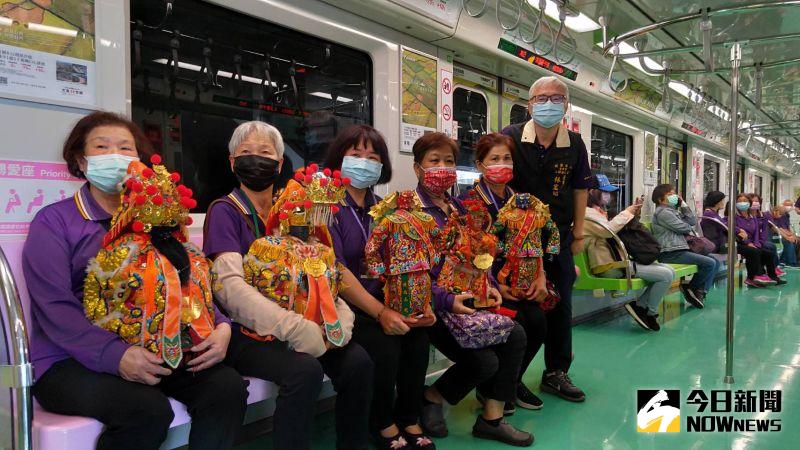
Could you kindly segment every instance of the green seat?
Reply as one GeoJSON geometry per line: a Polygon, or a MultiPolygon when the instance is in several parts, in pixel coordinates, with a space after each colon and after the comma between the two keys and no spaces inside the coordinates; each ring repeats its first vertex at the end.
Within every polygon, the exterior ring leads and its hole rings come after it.
{"type": "Polygon", "coordinates": [[[696,265],[692,264],[666,264],[674,270],[676,274],[676,278],[680,278],[688,276],[697,273],[698,269],[696,265]]]}
{"type": "MultiPolygon", "coordinates": [[[[588,256],[585,251],[578,254],[574,255],[574,260],[575,264],[581,272],[572,288],[579,290],[592,290],[599,289],[619,291],[623,291],[628,290],[627,279],[622,279],[604,278],[598,277],[591,273],[588,263],[588,256]]],[[[636,278],[631,278],[631,290],[644,289],[645,283],[642,279],[636,278]]]]}

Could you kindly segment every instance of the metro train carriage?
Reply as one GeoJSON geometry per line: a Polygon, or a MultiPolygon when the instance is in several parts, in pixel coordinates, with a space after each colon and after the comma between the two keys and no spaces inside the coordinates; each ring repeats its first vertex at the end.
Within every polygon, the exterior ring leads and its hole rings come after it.
{"type": "Polygon", "coordinates": [[[127,448],[346,449],[500,449],[510,445],[560,449],[700,448],[793,449],[799,440],[800,300],[800,2],[743,0],[83,0],[35,1],[0,1],[0,182],[5,201],[0,228],[0,448],[48,450],[123,448],[120,442],[143,442],[127,448]],[[187,395],[174,383],[197,383],[212,369],[243,380],[246,390],[230,388],[246,405],[226,428],[199,403],[215,386],[187,395]],[[263,349],[260,369],[273,374],[312,361],[324,377],[305,406],[296,402],[300,379],[257,377],[234,345],[263,349]],[[322,327],[316,354],[285,329],[250,316],[267,310],[248,302],[255,295],[276,301],[289,319],[322,327]],[[138,429],[115,416],[123,392],[142,403],[124,414],[141,421],[150,395],[163,410],[138,429]],[[212,367],[190,372],[195,357],[212,367]],[[328,264],[308,243],[331,252],[328,264]]]}

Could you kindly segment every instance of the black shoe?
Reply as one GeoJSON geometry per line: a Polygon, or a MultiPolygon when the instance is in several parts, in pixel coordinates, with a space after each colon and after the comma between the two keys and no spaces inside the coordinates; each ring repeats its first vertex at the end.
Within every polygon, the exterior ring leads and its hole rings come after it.
{"type": "Polygon", "coordinates": [[[639,326],[647,330],[652,330],[648,324],[645,320],[645,318],[648,314],[647,309],[641,307],[636,304],[636,301],[632,301],[624,305],[626,310],[639,326]]]}
{"type": "Polygon", "coordinates": [[[549,373],[545,371],[542,376],[541,390],[558,396],[564,399],[575,402],[582,402],[586,399],[584,392],[575,386],[567,374],[561,370],[557,370],[549,373]]]}
{"type": "MultiPolygon", "coordinates": [[[[504,402],[504,416],[510,416],[516,412],[516,408],[513,402],[504,402]]],[[[476,390],[476,398],[481,405],[485,406],[486,399],[481,393],[476,390]]]]}
{"type": "Polygon", "coordinates": [[[696,290],[692,288],[687,285],[682,284],[681,287],[685,300],[690,304],[696,308],[701,309],[705,307],[702,300],[702,295],[696,290]]]}
{"type": "Polygon", "coordinates": [[[784,285],[788,282],[778,277],[774,277],[776,278],[772,278],[776,283],[776,285],[784,285]]]}
{"type": "Polygon", "coordinates": [[[531,391],[524,384],[520,382],[517,386],[516,393],[516,405],[523,408],[533,410],[540,410],[543,406],[543,401],[531,391]]]}
{"type": "Polygon", "coordinates": [[[407,448],[411,449],[430,450],[435,450],[436,446],[431,439],[423,434],[416,434],[405,431],[401,432],[405,436],[407,443],[407,448]]]}
{"type": "Polygon", "coordinates": [[[410,450],[414,448],[409,443],[405,436],[401,432],[396,435],[392,437],[384,437],[378,434],[376,437],[376,446],[381,450],[410,450]]]}
{"type": "Polygon", "coordinates": [[[644,318],[643,318],[648,328],[652,331],[656,332],[660,330],[660,326],[657,319],[658,315],[656,314],[652,315],[647,312],[646,311],[644,318]]]}
{"type": "Polygon", "coordinates": [[[532,434],[515,428],[504,420],[501,420],[500,424],[496,426],[489,424],[483,417],[479,416],[474,424],[472,432],[473,436],[483,439],[494,440],[513,446],[526,447],[533,445],[534,438],[532,434]]]}
{"type": "Polygon", "coordinates": [[[429,435],[438,438],[445,438],[448,434],[448,430],[443,413],[443,405],[434,403],[426,403],[421,410],[420,423],[424,431],[429,435]]]}

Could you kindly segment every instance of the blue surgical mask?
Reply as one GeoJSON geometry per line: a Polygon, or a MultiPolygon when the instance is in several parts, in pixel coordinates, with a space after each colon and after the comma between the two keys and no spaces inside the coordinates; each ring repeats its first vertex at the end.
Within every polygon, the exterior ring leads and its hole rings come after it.
{"type": "Polygon", "coordinates": [[[85,175],[87,179],[91,184],[107,194],[115,194],[121,192],[122,186],[121,184],[126,175],[129,164],[133,161],[138,161],[137,157],[116,154],[86,156],[87,166],[85,175]]]}
{"type": "Polygon", "coordinates": [[[555,104],[548,100],[545,104],[534,104],[533,107],[532,117],[534,122],[545,128],[550,128],[558,124],[565,114],[564,104],[555,104]]]}
{"type": "Polygon", "coordinates": [[[346,177],[350,178],[352,186],[359,189],[364,189],[375,185],[378,181],[382,172],[382,163],[377,162],[366,158],[360,158],[352,156],[344,156],[341,169],[342,177],[346,177]]]}
{"type": "Polygon", "coordinates": [[[676,194],[672,194],[668,196],[667,197],[667,202],[670,206],[675,207],[678,205],[679,201],[679,196],[676,194]]]}
{"type": "Polygon", "coordinates": [[[743,212],[748,210],[750,207],[750,203],[748,202],[737,202],[736,205],[736,209],[743,212]]]}

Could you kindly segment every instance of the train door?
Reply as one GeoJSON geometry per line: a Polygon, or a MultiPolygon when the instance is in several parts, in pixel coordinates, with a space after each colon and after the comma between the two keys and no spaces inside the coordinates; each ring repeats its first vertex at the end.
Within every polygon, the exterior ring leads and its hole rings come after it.
{"type": "Polygon", "coordinates": [[[706,157],[703,164],[703,192],[704,196],[713,191],[723,191],[720,184],[721,180],[721,164],[718,160],[706,157]]]}
{"type": "Polygon", "coordinates": [[[481,137],[489,132],[498,131],[498,113],[499,97],[497,88],[498,84],[498,78],[470,68],[456,64],[454,68],[454,75],[455,87],[453,93],[453,115],[457,130],[457,141],[460,151],[457,161],[458,181],[457,192],[461,192],[470,188],[479,177],[475,164],[474,146],[481,137]]]}
{"type": "Polygon", "coordinates": [[[526,122],[530,119],[530,115],[527,104],[528,100],[528,88],[501,78],[502,91],[498,129],[502,129],[511,124],[526,122]]]}
{"type": "Polygon", "coordinates": [[[759,175],[754,175],[754,186],[753,193],[755,193],[760,198],[762,203],[764,202],[763,193],[763,177],[759,175]]]}
{"type": "Polygon", "coordinates": [[[659,150],[661,163],[658,176],[660,183],[667,183],[673,185],[681,197],[685,199],[686,193],[686,144],[684,143],[660,136],[659,139],[659,150]]]}
{"type": "Polygon", "coordinates": [[[773,175],[770,180],[770,196],[771,205],[775,206],[780,205],[782,200],[779,200],[778,195],[778,181],[777,176],[773,175]]]}
{"type": "Polygon", "coordinates": [[[744,172],[745,174],[744,164],[740,163],[736,163],[736,179],[737,193],[745,193],[745,181],[744,172]]]}
{"type": "Polygon", "coordinates": [[[632,203],[631,195],[632,187],[630,182],[632,174],[632,164],[627,163],[632,160],[633,144],[633,138],[629,135],[597,125],[592,125],[591,165],[592,173],[596,174],[601,173],[607,176],[612,185],[619,187],[619,190],[612,194],[609,210],[617,212],[632,203]]]}
{"type": "Polygon", "coordinates": [[[132,115],[154,144],[162,149],[167,164],[182,174],[186,184],[195,192],[199,202],[196,212],[203,213],[212,200],[229,192],[238,183],[230,170],[218,170],[229,165],[228,141],[234,128],[244,121],[261,120],[276,126],[283,136],[285,147],[283,168],[277,184],[285,182],[296,169],[309,162],[321,162],[328,144],[338,131],[351,124],[372,124],[372,61],[369,54],[199,0],[175,2],[171,29],[180,29],[180,34],[136,26],[136,22],[154,23],[153,11],[140,2],[132,2],[131,11],[133,41],[131,47],[132,115]]]}

